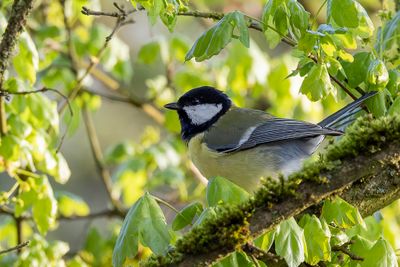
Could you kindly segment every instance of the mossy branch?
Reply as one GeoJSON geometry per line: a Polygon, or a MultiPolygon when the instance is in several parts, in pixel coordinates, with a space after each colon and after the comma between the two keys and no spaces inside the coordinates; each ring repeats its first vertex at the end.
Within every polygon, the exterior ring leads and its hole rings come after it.
{"type": "MultiPolygon", "coordinates": [[[[31,10],[33,6],[33,0],[15,0],[11,10],[11,14],[0,44],[0,92],[4,91],[3,90],[3,85],[5,77],[4,78],[5,72],[8,66],[9,59],[17,43],[17,40],[26,22],[27,17],[31,10]]],[[[5,110],[5,102],[3,96],[0,96],[0,133],[2,136],[6,134],[7,130],[7,124],[5,110]]]]}
{"type": "Polygon", "coordinates": [[[223,206],[219,208],[218,218],[207,220],[199,226],[194,228],[176,243],[176,248],[165,257],[152,257],[145,265],[150,266],[201,266],[209,264],[225,256],[239,248],[255,237],[272,229],[281,222],[306,210],[312,212],[309,208],[318,204],[323,200],[334,195],[339,195],[358,208],[363,215],[368,215],[386,206],[400,197],[400,116],[392,116],[376,119],[365,117],[357,121],[340,141],[328,148],[318,161],[303,168],[303,170],[291,176],[289,181],[282,184],[276,181],[269,180],[255,195],[251,200],[239,206],[223,206]]]}

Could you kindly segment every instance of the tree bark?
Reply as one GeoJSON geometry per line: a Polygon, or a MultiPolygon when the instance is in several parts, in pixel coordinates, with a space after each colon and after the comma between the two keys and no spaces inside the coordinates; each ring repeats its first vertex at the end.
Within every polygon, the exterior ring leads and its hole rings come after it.
{"type": "MultiPolygon", "coordinates": [[[[357,207],[363,216],[369,215],[379,210],[400,197],[400,143],[396,142],[387,146],[380,151],[372,155],[360,155],[353,159],[347,160],[337,167],[330,171],[321,173],[319,177],[327,177],[330,183],[322,184],[311,181],[305,181],[300,184],[296,193],[296,197],[287,199],[275,205],[271,208],[267,207],[257,208],[249,222],[249,228],[252,236],[254,237],[271,230],[281,222],[293,216],[298,215],[310,207],[319,203],[324,199],[334,195],[339,195],[351,204],[357,207]]],[[[210,264],[216,260],[225,256],[234,251],[234,249],[226,248],[221,248],[205,254],[195,254],[197,255],[184,254],[183,259],[178,266],[201,266],[210,264]]]]}

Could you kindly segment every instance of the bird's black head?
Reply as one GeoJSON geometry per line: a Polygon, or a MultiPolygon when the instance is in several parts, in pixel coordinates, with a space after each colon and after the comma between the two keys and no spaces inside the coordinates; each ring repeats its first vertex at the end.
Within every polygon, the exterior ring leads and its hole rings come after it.
{"type": "Polygon", "coordinates": [[[222,116],[231,106],[231,101],[227,95],[220,91],[210,86],[203,86],[190,90],[179,98],[178,102],[165,105],[166,108],[178,111],[178,113],[181,125],[181,134],[183,139],[187,141],[193,136],[206,130],[222,116]]]}

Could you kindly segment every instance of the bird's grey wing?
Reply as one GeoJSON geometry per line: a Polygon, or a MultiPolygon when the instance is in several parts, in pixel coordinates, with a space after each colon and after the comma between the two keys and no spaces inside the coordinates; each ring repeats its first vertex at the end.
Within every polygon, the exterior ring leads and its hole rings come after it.
{"type": "Polygon", "coordinates": [[[270,114],[257,110],[233,107],[212,126],[204,133],[204,142],[209,149],[216,151],[228,151],[232,149],[237,148],[239,144],[242,144],[243,138],[249,135],[256,127],[272,117],[270,114]]]}
{"type": "Polygon", "coordinates": [[[248,149],[259,145],[288,140],[292,140],[304,138],[309,138],[324,135],[341,135],[342,132],[310,123],[291,119],[271,118],[250,129],[242,135],[238,142],[230,147],[219,148],[215,149],[220,152],[233,152],[248,149]]]}

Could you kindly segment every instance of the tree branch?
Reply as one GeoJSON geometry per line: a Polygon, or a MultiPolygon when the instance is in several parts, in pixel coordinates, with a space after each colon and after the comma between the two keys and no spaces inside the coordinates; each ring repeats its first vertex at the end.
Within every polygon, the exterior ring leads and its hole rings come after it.
{"type": "Polygon", "coordinates": [[[82,109],[83,120],[86,127],[87,133],[89,139],[94,160],[98,171],[101,176],[103,182],[110,200],[114,207],[122,214],[124,210],[122,204],[114,194],[112,187],[112,180],[111,175],[109,171],[104,164],[103,156],[100,145],[92,118],[89,111],[85,105],[82,109]]]}
{"type": "MultiPolygon", "coordinates": [[[[23,27],[26,23],[27,17],[31,10],[33,6],[33,0],[15,0],[12,7],[10,17],[7,26],[0,44],[0,92],[3,92],[4,74],[8,65],[9,59],[13,50],[16,45],[18,38],[23,29],[23,27]]],[[[5,110],[5,105],[4,98],[0,95],[0,133],[2,136],[6,134],[7,130],[7,124],[5,110]]]]}
{"type": "Polygon", "coordinates": [[[0,251],[0,255],[3,254],[11,252],[17,250],[19,250],[28,245],[29,245],[30,241],[26,241],[22,243],[19,243],[17,246],[13,247],[0,251]]]}
{"type": "Polygon", "coordinates": [[[106,210],[95,212],[90,213],[86,215],[77,215],[65,216],[61,215],[58,217],[57,218],[61,220],[71,221],[72,220],[78,220],[91,219],[107,217],[118,217],[123,219],[128,211],[124,210],[122,212],[116,209],[106,209],[106,210]]]}
{"type": "MultiPolygon", "coordinates": [[[[112,38],[115,34],[120,28],[128,23],[132,23],[132,20],[127,20],[127,12],[124,12],[122,8],[115,4],[114,5],[119,11],[116,23],[111,33],[107,36],[103,45],[99,50],[95,56],[91,60],[84,72],[77,80],[75,86],[69,94],[68,97],[69,100],[73,100],[78,94],[82,87],[84,79],[89,75],[94,67],[99,63],[100,59],[103,55],[107,48],[112,38]]],[[[62,114],[66,107],[67,103],[68,102],[64,101],[60,103],[58,110],[59,114],[62,114]]],[[[85,14],[83,9],[82,13],[85,14]]]]}
{"type": "Polygon", "coordinates": [[[194,228],[176,243],[176,252],[180,254],[179,260],[172,260],[171,265],[190,266],[209,264],[233,252],[243,241],[247,241],[271,230],[281,222],[289,218],[300,214],[310,207],[318,204],[323,200],[334,195],[338,195],[343,197],[358,208],[363,215],[368,215],[386,206],[392,201],[400,197],[400,117],[392,117],[370,120],[365,117],[358,121],[338,143],[328,148],[324,161],[315,163],[305,168],[292,176],[284,191],[267,184],[256,193],[254,199],[236,208],[227,208],[219,211],[220,216],[215,219],[206,220],[202,225],[194,228]],[[297,185],[297,179],[301,179],[301,183],[297,185]]]}

